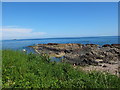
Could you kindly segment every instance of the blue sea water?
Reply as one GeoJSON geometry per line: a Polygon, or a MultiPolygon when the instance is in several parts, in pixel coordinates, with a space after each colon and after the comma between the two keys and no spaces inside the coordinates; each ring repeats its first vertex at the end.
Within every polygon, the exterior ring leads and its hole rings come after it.
{"type": "Polygon", "coordinates": [[[31,46],[36,44],[40,44],[53,43],[73,43],[88,44],[96,44],[100,45],[109,44],[120,44],[119,39],[120,41],[120,35],[119,37],[117,36],[104,36],[100,37],[82,37],[66,38],[52,38],[36,39],[26,39],[10,40],[4,40],[0,41],[0,47],[2,44],[2,48],[0,48],[1,49],[9,49],[18,50],[27,49],[29,53],[30,52],[34,52],[32,48],[28,48],[27,46],[31,46]]]}

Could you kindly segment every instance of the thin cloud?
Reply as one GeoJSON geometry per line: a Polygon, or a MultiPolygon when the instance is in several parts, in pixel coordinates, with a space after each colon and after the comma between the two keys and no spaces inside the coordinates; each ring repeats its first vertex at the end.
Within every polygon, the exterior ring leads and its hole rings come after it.
{"type": "Polygon", "coordinates": [[[47,33],[43,32],[34,32],[33,29],[19,28],[6,28],[8,27],[4,28],[6,27],[2,28],[2,39],[19,39],[32,38],[39,38],[45,35],[47,33]]]}

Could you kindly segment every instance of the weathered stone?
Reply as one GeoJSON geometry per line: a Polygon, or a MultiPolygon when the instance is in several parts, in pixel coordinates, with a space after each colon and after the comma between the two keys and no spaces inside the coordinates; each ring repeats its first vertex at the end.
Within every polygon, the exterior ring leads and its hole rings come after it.
{"type": "Polygon", "coordinates": [[[98,63],[113,63],[117,61],[120,56],[120,50],[119,46],[120,46],[119,44],[114,44],[110,45],[108,44],[101,46],[103,47],[98,47],[98,45],[94,44],[85,44],[87,45],[81,44],[77,44],[73,43],[63,44],[53,43],[49,43],[47,44],[37,44],[37,46],[28,46],[33,48],[38,51],[36,52],[43,53],[47,53],[47,54],[60,57],[62,56],[66,57],[65,58],[64,62],[65,61],[72,63],[76,63],[78,65],[94,65],[98,63]]]}
{"type": "Polygon", "coordinates": [[[104,67],[108,67],[105,65],[101,66],[104,67]]]}
{"type": "Polygon", "coordinates": [[[46,45],[58,45],[58,43],[49,43],[46,45]]]}
{"type": "Polygon", "coordinates": [[[111,45],[107,44],[106,44],[101,47],[111,47],[111,45]]]}
{"type": "Polygon", "coordinates": [[[101,59],[96,59],[95,61],[99,63],[103,63],[103,60],[101,59]]]}

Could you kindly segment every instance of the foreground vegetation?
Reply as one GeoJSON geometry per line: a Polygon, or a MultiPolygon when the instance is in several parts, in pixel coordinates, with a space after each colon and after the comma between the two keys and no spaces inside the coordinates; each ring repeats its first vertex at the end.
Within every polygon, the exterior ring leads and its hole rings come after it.
{"type": "Polygon", "coordinates": [[[62,63],[50,62],[50,61],[49,57],[45,55],[46,56],[31,54],[26,54],[22,52],[18,51],[7,50],[3,50],[2,53],[2,58],[3,56],[2,63],[2,78],[3,88],[32,88],[30,87],[37,88],[120,88],[120,78],[119,78],[116,76],[108,74],[104,74],[99,72],[96,72],[86,73],[82,71],[77,71],[79,70],[75,69],[70,65],[66,63],[62,63]]]}

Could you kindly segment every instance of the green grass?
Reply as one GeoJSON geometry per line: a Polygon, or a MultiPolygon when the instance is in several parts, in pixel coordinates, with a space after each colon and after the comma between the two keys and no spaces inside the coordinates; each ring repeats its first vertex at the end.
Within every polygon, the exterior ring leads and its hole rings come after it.
{"type": "Polygon", "coordinates": [[[86,73],[82,71],[78,71],[77,69],[73,69],[70,65],[66,63],[62,63],[50,62],[50,60],[48,56],[37,55],[33,54],[26,54],[22,52],[18,51],[7,50],[3,50],[2,53],[2,87],[5,88],[32,88],[30,87],[37,88],[120,88],[120,78],[119,78],[116,76],[108,74],[104,74],[99,72],[96,72],[86,73]]]}

